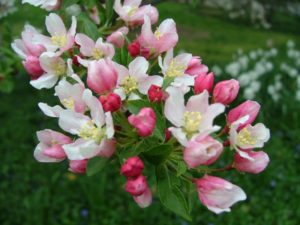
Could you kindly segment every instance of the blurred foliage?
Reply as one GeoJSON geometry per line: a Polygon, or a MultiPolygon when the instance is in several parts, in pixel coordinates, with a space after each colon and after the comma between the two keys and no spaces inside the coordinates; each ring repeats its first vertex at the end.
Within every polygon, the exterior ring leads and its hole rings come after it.
{"type": "MultiPolygon", "coordinates": [[[[122,188],[125,181],[119,174],[118,168],[113,166],[92,177],[74,175],[67,172],[67,164],[42,164],[35,161],[32,155],[36,140],[34,136],[35,131],[46,127],[55,128],[54,121],[46,117],[38,110],[37,103],[47,101],[50,105],[53,101],[51,91],[36,91],[28,83],[29,79],[15,59],[9,68],[14,74],[13,78],[16,86],[11,94],[1,94],[0,109],[0,135],[1,139],[0,148],[2,154],[0,168],[0,225],[60,224],[64,225],[79,224],[87,225],[138,224],[185,225],[192,224],[215,225],[264,225],[268,224],[289,225],[298,225],[300,220],[299,198],[300,198],[299,168],[300,146],[297,138],[300,133],[300,129],[280,130],[278,124],[288,124],[286,120],[282,120],[282,112],[274,111],[268,117],[268,113],[273,109],[273,103],[269,101],[262,102],[262,110],[265,117],[260,119],[269,126],[279,128],[273,130],[273,138],[265,148],[270,156],[271,162],[268,169],[260,175],[249,175],[229,173],[227,178],[242,187],[248,195],[247,201],[240,203],[233,207],[232,212],[217,216],[206,209],[199,203],[196,193],[192,196],[195,206],[192,213],[194,220],[189,223],[165,209],[160,203],[156,196],[152,206],[144,210],[138,208],[131,198],[122,188]]],[[[215,16],[213,11],[193,9],[186,5],[166,2],[158,5],[162,19],[169,17],[173,17],[177,23],[180,40],[178,50],[185,50],[201,56],[204,62],[210,67],[216,64],[224,65],[232,60],[231,56],[239,47],[247,51],[263,46],[271,39],[276,46],[283,47],[289,39],[294,40],[296,44],[300,46],[300,37],[292,29],[288,32],[275,28],[270,31],[255,29],[238,22],[233,23],[219,16],[215,16]]],[[[5,29],[3,23],[9,24],[8,32],[11,39],[18,37],[26,21],[38,27],[43,27],[45,11],[24,5],[17,14],[10,15],[0,22],[1,35],[5,29]]],[[[299,26],[297,20],[291,19],[288,26],[299,26]]],[[[155,183],[148,173],[148,177],[150,185],[155,183]]],[[[3,57],[11,59],[16,56],[7,56],[3,57]]],[[[286,109],[294,113],[299,114],[291,109],[286,109]]],[[[153,190],[157,196],[156,186],[153,190]]],[[[223,79],[227,74],[221,74],[223,79]]],[[[1,48],[1,54],[5,53],[1,48]]]]}

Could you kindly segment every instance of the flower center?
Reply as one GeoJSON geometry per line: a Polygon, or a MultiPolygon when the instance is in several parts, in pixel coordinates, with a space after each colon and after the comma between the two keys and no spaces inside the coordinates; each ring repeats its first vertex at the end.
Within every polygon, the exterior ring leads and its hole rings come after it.
{"type": "Polygon", "coordinates": [[[102,51],[100,49],[94,48],[92,51],[92,57],[95,59],[99,59],[103,58],[103,54],[104,55],[102,51]]]}
{"type": "Polygon", "coordinates": [[[157,29],[154,33],[154,36],[157,37],[155,38],[159,40],[162,36],[161,32],[157,29]]]}
{"type": "Polygon", "coordinates": [[[75,101],[71,98],[66,98],[62,100],[62,104],[68,109],[74,110],[75,106],[75,101]]]}
{"type": "Polygon", "coordinates": [[[55,35],[51,37],[51,40],[54,45],[61,47],[65,46],[67,42],[67,38],[66,35],[55,34],[55,35]]]}
{"type": "Polygon", "coordinates": [[[121,84],[121,86],[126,94],[128,94],[137,89],[138,88],[138,84],[136,79],[130,76],[128,76],[124,78],[121,84]]]}
{"type": "Polygon", "coordinates": [[[238,146],[239,145],[253,145],[255,144],[255,140],[251,135],[251,134],[247,128],[242,129],[238,134],[237,139],[238,146]]]}
{"type": "Polygon", "coordinates": [[[86,140],[92,139],[93,140],[98,143],[101,143],[102,140],[105,136],[105,131],[104,129],[100,129],[95,126],[92,122],[93,121],[89,121],[83,126],[82,127],[78,135],[80,137],[86,140]]]}
{"type": "Polygon", "coordinates": [[[138,7],[133,7],[128,11],[127,15],[130,17],[134,15],[138,9],[138,7]]]}
{"type": "Polygon", "coordinates": [[[183,75],[185,70],[185,66],[175,60],[171,60],[171,61],[168,68],[166,72],[166,76],[169,77],[177,77],[183,75]]]}
{"type": "Polygon", "coordinates": [[[58,76],[65,74],[66,70],[66,66],[64,62],[60,61],[55,64],[57,65],[54,65],[54,73],[58,76]]]}
{"type": "Polygon", "coordinates": [[[184,113],[184,128],[189,137],[190,136],[191,136],[198,131],[200,125],[202,121],[202,116],[200,112],[190,112],[188,111],[184,113]]]}

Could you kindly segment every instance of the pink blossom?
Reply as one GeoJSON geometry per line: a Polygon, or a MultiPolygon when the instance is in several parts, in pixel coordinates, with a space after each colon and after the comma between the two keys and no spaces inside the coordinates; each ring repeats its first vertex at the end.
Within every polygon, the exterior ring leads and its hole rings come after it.
{"type": "Polygon", "coordinates": [[[99,61],[92,61],[88,66],[87,84],[90,89],[99,94],[104,94],[113,90],[116,86],[118,78],[118,75],[115,67],[112,61],[108,58],[104,59],[100,59],[99,61]]]}
{"type": "Polygon", "coordinates": [[[37,135],[38,139],[40,143],[36,146],[34,153],[34,157],[40,162],[59,162],[65,159],[66,155],[63,149],[63,145],[68,144],[72,142],[71,138],[61,133],[48,129],[45,130],[39,131],[38,130],[37,135]]]}
{"type": "Polygon", "coordinates": [[[155,127],[156,121],[156,117],[155,113],[153,109],[148,107],[143,107],[137,115],[130,115],[128,118],[129,123],[136,128],[139,135],[143,137],[150,136],[153,132],[155,127]]]}
{"type": "Polygon", "coordinates": [[[149,207],[147,206],[151,205],[152,201],[152,195],[151,191],[149,187],[147,187],[145,191],[140,195],[138,196],[134,196],[134,199],[136,203],[137,203],[139,207],[144,208],[149,207]]]}
{"type": "Polygon", "coordinates": [[[142,194],[146,191],[147,187],[147,184],[146,177],[142,176],[144,175],[139,175],[138,177],[130,179],[127,180],[125,187],[126,192],[127,192],[134,196],[138,196],[142,194]]]}
{"type": "Polygon", "coordinates": [[[239,90],[239,82],[236,80],[232,79],[230,80],[222,81],[216,84],[215,89],[214,87],[213,93],[214,101],[217,102],[227,105],[234,101],[236,98],[238,94],[239,90]]]}
{"type": "Polygon", "coordinates": [[[88,160],[84,159],[85,160],[70,160],[69,163],[69,171],[72,171],[70,172],[81,174],[86,172],[86,171],[88,160]]]}
{"type": "Polygon", "coordinates": [[[195,94],[198,94],[206,90],[210,93],[211,93],[213,87],[214,81],[214,73],[210,72],[212,73],[201,73],[195,78],[194,89],[195,94]]]}
{"type": "Polygon", "coordinates": [[[122,104],[122,102],[120,96],[114,93],[110,93],[106,95],[101,95],[99,98],[100,101],[102,105],[105,112],[109,112],[107,111],[113,112],[119,110],[122,104]]]}
{"type": "Polygon", "coordinates": [[[203,205],[204,205],[210,210],[217,214],[224,212],[230,212],[230,207],[237,202],[241,201],[246,199],[246,195],[243,190],[239,187],[223,179],[217,177],[205,175],[204,177],[196,180],[195,183],[197,185],[197,189],[199,198],[203,205]]]}
{"type": "Polygon", "coordinates": [[[227,117],[227,123],[230,124],[231,124],[243,117],[247,115],[249,116],[249,119],[243,124],[239,124],[241,125],[237,128],[240,129],[241,129],[249,124],[253,123],[253,122],[256,118],[259,112],[260,108],[260,104],[254,101],[246,100],[248,101],[246,101],[233,109],[230,110],[227,117]]]}
{"type": "Polygon", "coordinates": [[[58,50],[59,48],[58,54],[61,54],[66,51],[73,47],[74,43],[77,23],[76,19],[73,15],[72,19],[72,23],[70,29],[67,31],[65,26],[62,20],[58,15],[54,13],[50,13],[46,18],[46,26],[47,30],[51,36],[52,37],[44,36],[46,35],[36,34],[34,37],[34,41],[35,43],[44,45],[46,47],[47,51],[54,52],[58,50]]]}
{"type": "Polygon", "coordinates": [[[38,79],[44,72],[42,68],[41,67],[40,62],[38,57],[34,56],[29,56],[23,61],[23,65],[28,74],[30,75],[31,79],[38,79]]]}
{"type": "Polygon", "coordinates": [[[150,18],[151,24],[153,24],[157,22],[158,18],[158,12],[156,8],[150,5],[145,5],[140,7],[142,1],[140,0],[126,0],[122,6],[121,1],[122,0],[116,0],[114,5],[114,9],[121,19],[125,21],[127,25],[131,26],[135,26],[140,25],[144,23],[144,16],[146,15],[150,18]]]}
{"type": "Polygon", "coordinates": [[[166,94],[162,89],[162,88],[156,85],[151,85],[151,86],[148,91],[148,97],[150,102],[156,102],[160,103],[161,101],[166,99],[166,94]]]}
{"type": "Polygon", "coordinates": [[[216,131],[221,128],[218,126],[214,126],[213,123],[214,118],[226,110],[223,104],[217,103],[209,105],[209,94],[205,89],[201,94],[195,95],[190,97],[185,107],[184,102],[184,93],[179,88],[170,86],[166,90],[169,96],[166,100],[165,104],[164,113],[166,117],[174,126],[174,127],[169,128],[175,138],[185,147],[187,143],[193,136],[200,134],[209,134],[216,131]]]}
{"type": "Polygon", "coordinates": [[[136,177],[142,174],[142,172],[144,168],[144,164],[140,158],[136,156],[134,157],[128,158],[124,163],[121,168],[121,174],[127,177],[136,177]]]}
{"type": "Polygon", "coordinates": [[[184,153],[184,159],[190,168],[194,168],[201,165],[209,165],[216,161],[219,157],[222,152],[223,148],[223,145],[218,141],[208,135],[199,135],[188,142],[185,148],[184,153]]]}
{"type": "Polygon", "coordinates": [[[257,174],[263,171],[267,166],[269,162],[269,158],[267,154],[265,152],[261,151],[256,152],[254,151],[247,151],[247,153],[252,159],[241,157],[239,153],[236,153],[234,157],[234,165],[236,169],[242,172],[257,174]]]}
{"type": "Polygon", "coordinates": [[[151,26],[150,20],[148,16],[145,16],[145,21],[142,27],[141,36],[139,37],[139,41],[140,45],[144,48],[150,49],[150,53],[157,55],[167,51],[173,48],[174,48],[178,41],[178,36],[176,28],[176,25],[173,19],[167,19],[162,22],[158,27],[154,33],[153,32],[151,26]]]}
{"type": "Polygon", "coordinates": [[[62,0],[22,0],[22,4],[27,3],[31,4],[32,5],[37,7],[41,7],[43,9],[48,10],[46,11],[56,10],[61,6],[62,0]]]}
{"type": "Polygon", "coordinates": [[[201,63],[201,61],[200,57],[196,56],[193,56],[191,60],[189,62],[188,67],[185,72],[186,74],[193,75],[197,75],[201,74],[209,72],[208,71],[208,67],[205,65],[201,63]]]}
{"type": "Polygon", "coordinates": [[[106,40],[111,43],[116,47],[119,48],[123,47],[123,46],[125,42],[125,36],[128,34],[129,30],[126,26],[122,27],[115,31],[110,35],[108,36],[106,40]]]}

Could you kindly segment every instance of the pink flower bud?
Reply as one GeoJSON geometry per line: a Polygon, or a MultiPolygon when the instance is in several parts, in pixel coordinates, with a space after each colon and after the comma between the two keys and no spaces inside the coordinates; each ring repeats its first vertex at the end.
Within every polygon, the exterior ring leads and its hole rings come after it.
{"type": "Polygon", "coordinates": [[[144,109],[143,107],[137,115],[130,115],[128,118],[129,123],[136,128],[139,135],[143,137],[150,136],[152,133],[155,127],[156,120],[156,116],[154,111],[153,109],[149,107],[145,107],[144,109]]]}
{"type": "Polygon", "coordinates": [[[117,72],[115,68],[111,59],[107,58],[105,59],[101,59],[98,61],[93,61],[89,63],[88,69],[87,84],[90,89],[99,94],[103,94],[106,92],[112,91],[116,86],[117,81],[118,77],[117,72]]]}
{"type": "Polygon", "coordinates": [[[204,205],[210,210],[218,214],[224,212],[229,212],[232,205],[239,201],[247,199],[243,190],[239,187],[223,179],[217,177],[205,175],[204,177],[196,180],[195,183],[197,185],[197,189],[199,198],[203,205],[204,205]]]}
{"type": "Polygon", "coordinates": [[[257,116],[259,112],[260,108],[260,104],[254,101],[248,100],[233,109],[229,111],[227,118],[227,123],[230,124],[247,115],[249,116],[249,118],[245,123],[241,123],[238,129],[241,129],[249,124],[253,123],[257,116]]]}
{"type": "Polygon", "coordinates": [[[269,162],[269,158],[267,154],[265,152],[261,151],[256,152],[252,151],[247,151],[247,154],[254,160],[251,160],[248,158],[241,157],[239,153],[236,153],[234,157],[234,165],[237,170],[244,172],[250,173],[257,174],[263,171],[267,166],[269,162]]]}
{"type": "Polygon", "coordinates": [[[119,48],[123,47],[123,46],[125,42],[125,37],[128,33],[128,31],[129,31],[127,27],[122,27],[120,28],[107,37],[107,41],[111,43],[115,46],[119,48]]]}
{"type": "Polygon", "coordinates": [[[166,129],[165,132],[165,141],[169,141],[172,135],[171,131],[168,129],[166,129]]]}
{"type": "Polygon", "coordinates": [[[55,145],[54,145],[45,149],[43,153],[47,156],[55,159],[63,159],[67,156],[66,155],[61,145],[57,144],[55,145]]]}
{"type": "Polygon", "coordinates": [[[110,93],[107,95],[101,95],[99,98],[100,101],[102,105],[105,112],[111,111],[109,112],[114,112],[120,109],[122,103],[121,100],[120,96],[114,93],[110,93]]]}
{"type": "Polygon", "coordinates": [[[238,94],[239,90],[239,83],[237,80],[231,79],[232,80],[227,80],[217,83],[213,91],[213,93],[214,101],[217,102],[227,105],[234,101],[238,94]]]}
{"type": "Polygon", "coordinates": [[[139,55],[140,53],[140,49],[141,47],[139,42],[137,38],[136,40],[132,42],[132,43],[128,45],[128,49],[129,53],[131,56],[131,57],[135,57],[139,55]]]}
{"type": "Polygon", "coordinates": [[[31,78],[32,79],[36,79],[40,77],[44,72],[40,65],[40,62],[38,57],[34,56],[27,56],[25,61],[23,61],[23,65],[26,70],[29,74],[31,78]]]}
{"type": "Polygon", "coordinates": [[[146,190],[147,188],[147,184],[146,177],[142,175],[141,175],[134,179],[128,179],[125,186],[125,190],[129,193],[134,196],[138,196],[143,194],[146,190]]]}
{"type": "Polygon", "coordinates": [[[78,57],[78,55],[74,55],[72,58],[72,61],[73,65],[74,65],[78,67],[81,65],[78,60],[79,55],[78,57]]]}
{"type": "Polygon", "coordinates": [[[160,103],[163,99],[164,97],[164,93],[162,89],[162,88],[156,85],[151,85],[148,91],[148,97],[151,103],[152,102],[156,102],[160,103]]]}
{"type": "Polygon", "coordinates": [[[198,75],[195,79],[194,90],[195,94],[197,94],[201,93],[205,90],[206,90],[210,93],[211,93],[214,82],[214,75],[212,72],[207,74],[206,73],[202,73],[198,75]]]}
{"type": "Polygon", "coordinates": [[[139,196],[134,196],[134,199],[136,203],[137,203],[139,207],[144,208],[148,207],[152,202],[152,195],[151,191],[149,187],[147,187],[144,193],[139,196]]]}
{"type": "Polygon", "coordinates": [[[200,135],[193,139],[188,142],[184,151],[184,159],[187,164],[190,168],[194,168],[200,165],[209,165],[216,161],[219,157],[222,152],[223,148],[223,145],[219,142],[210,136],[206,135],[200,135]]]}
{"type": "Polygon", "coordinates": [[[69,169],[71,172],[81,174],[86,172],[86,168],[87,166],[88,160],[84,159],[86,160],[71,160],[69,163],[69,169]]]}
{"type": "Polygon", "coordinates": [[[135,177],[140,176],[144,168],[144,165],[142,161],[139,157],[135,156],[135,157],[128,158],[122,166],[121,169],[121,174],[127,177],[135,177]]]}
{"type": "Polygon", "coordinates": [[[207,73],[208,71],[208,67],[206,65],[202,64],[201,65],[201,61],[200,57],[194,56],[189,62],[188,67],[185,72],[185,74],[194,75],[198,75],[203,73],[207,73]]]}

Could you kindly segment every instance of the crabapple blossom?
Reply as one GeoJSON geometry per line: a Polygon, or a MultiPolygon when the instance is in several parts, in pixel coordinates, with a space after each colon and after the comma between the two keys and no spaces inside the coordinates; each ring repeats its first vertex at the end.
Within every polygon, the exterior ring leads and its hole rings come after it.
{"type": "Polygon", "coordinates": [[[120,96],[114,93],[110,93],[106,95],[101,95],[99,98],[100,101],[102,105],[105,112],[109,112],[107,111],[113,112],[119,110],[122,104],[120,96]]]}
{"type": "Polygon", "coordinates": [[[190,168],[194,168],[200,165],[209,165],[216,161],[219,157],[222,152],[223,148],[223,145],[218,141],[208,135],[199,135],[188,142],[185,148],[183,157],[185,161],[190,168]]]}
{"type": "Polygon", "coordinates": [[[186,74],[193,75],[197,75],[201,74],[209,72],[208,71],[208,67],[205,65],[201,63],[201,61],[200,57],[196,56],[193,56],[191,60],[189,61],[187,69],[185,71],[186,74]]]}
{"type": "Polygon", "coordinates": [[[206,90],[210,93],[211,93],[214,82],[214,73],[211,73],[213,72],[207,74],[205,71],[204,73],[200,73],[196,78],[195,76],[194,89],[195,94],[198,94],[206,90]]]}
{"type": "Polygon", "coordinates": [[[236,80],[232,79],[230,80],[222,81],[216,84],[215,89],[214,87],[213,93],[214,101],[217,102],[227,105],[231,103],[237,97],[239,89],[239,82],[236,80]]]}
{"type": "Polygon", "coordinates": [[[70,29],[67,31],[65,26],[62,20],[58,15],[54,13],[50,13],[46,18],[46,24],[47,30],[51,36],[51,37],[46,36],[41,34],[37,34],[33,37],[35,43],[44,45],[47,50],[47,51],[54,52],[58,50],[59,48],[58,54],[61,54],[66,51],[70,49],[73,45],[75,40],[75,36],[77,23],[76,19],[73,15],[72,19],[72,23],[70,29]]]}
{"type": "Polygon", "coordinates": [[[145,107],[144,109],[143,107],[137,115],[130,115],[128,118],[128,122],[137,129],[138,134],[143,137],[145,137],[149,136],[153,133],[155,126],[156,121],[156,117],[155,113],[153,109],[148,107],[145,107]]]}
{"type": "Polygon", "coordinates": [[[123,20],[130,26],[135,26],[140,25],[144,23],[144,16],[146,15],[150,18],[151,24],[153,24],[157,22],[158,18],[158,12],[156,8],[150,5],[145,5],[140,7],[142,0],[128,0],[124,1],[123,5],[121,4],[121,0],[116,0],[114,5],[114,9],[119,16],[123,20]]]}
{"type": "Polygon", "coordinates": [[[142,27],[141,35],[139,38],[139,42],[142,47],[150,49],[150,53],[157,55],[167,51],[173,48],[177,44],[178,40],[178,36],[176,28],[176,25],[173,19],[167,19],[162,22],[158,27],[154,33],[153,32],[151,26],[150,18],[146,15],[144,18],[145,21],[142,27]]]}
{"type": "Polygon", "coordinates": [[[25,69],[30,76],[32,80],[38,79],[44,72],[40,64],[39,58],[35,56],[28,56],[22,63],[25,69]]]}
{"type": "Polygon", "coordinates": [[[213,125],[213,121],[215,117],[224,112],[225,106],[219,103],[216,103],[209,105],[209,95],[206,90],[200,94],[196,95],[190,97],[186,105],[185,106],[184,99],[184,93],[178,88],[169,86],[166,90],[170,96],[166,100],[165,104],[164,113],[166,117],[174,126],[169,129],[172,133],[183,146],[187,146],[186,145],[189,139],[198,134],[208,134],[219,130],[220,126],[213,125]]]}
{"type": "Polygon", "coordinates": [[[135,157],[131,157],[127,159],[121,167],[121,174],[125,176],[130,178],[131,177],[136,177],[142,174],[142,172],[144,168],[144,164],[140,158],[136,156],[135,157]]]}
{"type": "Polygon", "coordinates": [[[134,196],[138,196],[144,193],[147,188],[147,184],[146,177],[142,176],[144,175],[139,175],[138,177],[130,179],[127,180],[125,187],[126,192],[127,192],[134,196]]]}
{"type": "Polygon", "coordinates": [[[55,10],[59,8],[62,2],[62,0],[22,0],[22,4],[27,3],[28,3],[34,6],[39,7],[48,11],[55,10]]]}
{"type": "Polygon", "coordinates": [[[120,48],[124,46],[125,42],[125,36],[128,34],[129,30],[126,26],[122,27],[115,31],[110,35],[108,36],[106,40],[110,43],[114,45],[115,47],[120,48]]]}
{"type": "Polygon", "coordinates": [[[230,212],[230,207],[237,202],[241,201],[246,199],[246,195],[243,190],[239,187],[221,178],[217,177],[206,175],[204,177],[196,180],[195,183],[196,184],[199,198],[203,205],[205,205],[208,209],[217,214],[224,212],[230,212]]]}
{"type": "Polygon", "coordinates": [[[145,191],[140,195],[138,196],[134,196],[134,199],[136,203],[137,203],[139,207],[144,208],[149,207],[147,206],[151,205],[152,201],[152,193],[149,187],[147,187],[145,191]]]}
{"type": "Polygon", "coordinates": [[[34,154],[35,159],[39,161],[40,162],[59,162],[65,159],[66,155],[63,148],[63,145],[68,144],[72,142],[71,138],[61,133],[48,129],[45,130],[39,131],[38,130],[37,135],[38,139],[40,143],[37,145],[35,149],[34,154]]]}
{"type": "Polygon", "coordinates": [[[70,160],[69,163],[69,171],[72,171],[70,172],[81,174],[86,172],[86,171],[88,160],[84,159],[82,160],[70,160]]]}
{"type": "Polygon", "coordinates": [[[238,171],[250,173],[257,174],[263,171],[267,166],[269,162],[269,158],[267,154],[265,152],[261,151],[256,152],[254,151],[247,151],[247,153],[251,159],[241,157],[239,153],[235,153],[234,160],[234,166],[238,171]]]}
{"type": "Polygon", "coordinates": [[[156,102],[160,103],[163,99],[164,101],[166,97],[166,93],[164,93],[164,92],[161,87],[160,87],[156,85],[152,84],[149,89],[148,92],[148,97],[150,102],[156,102]]]}

